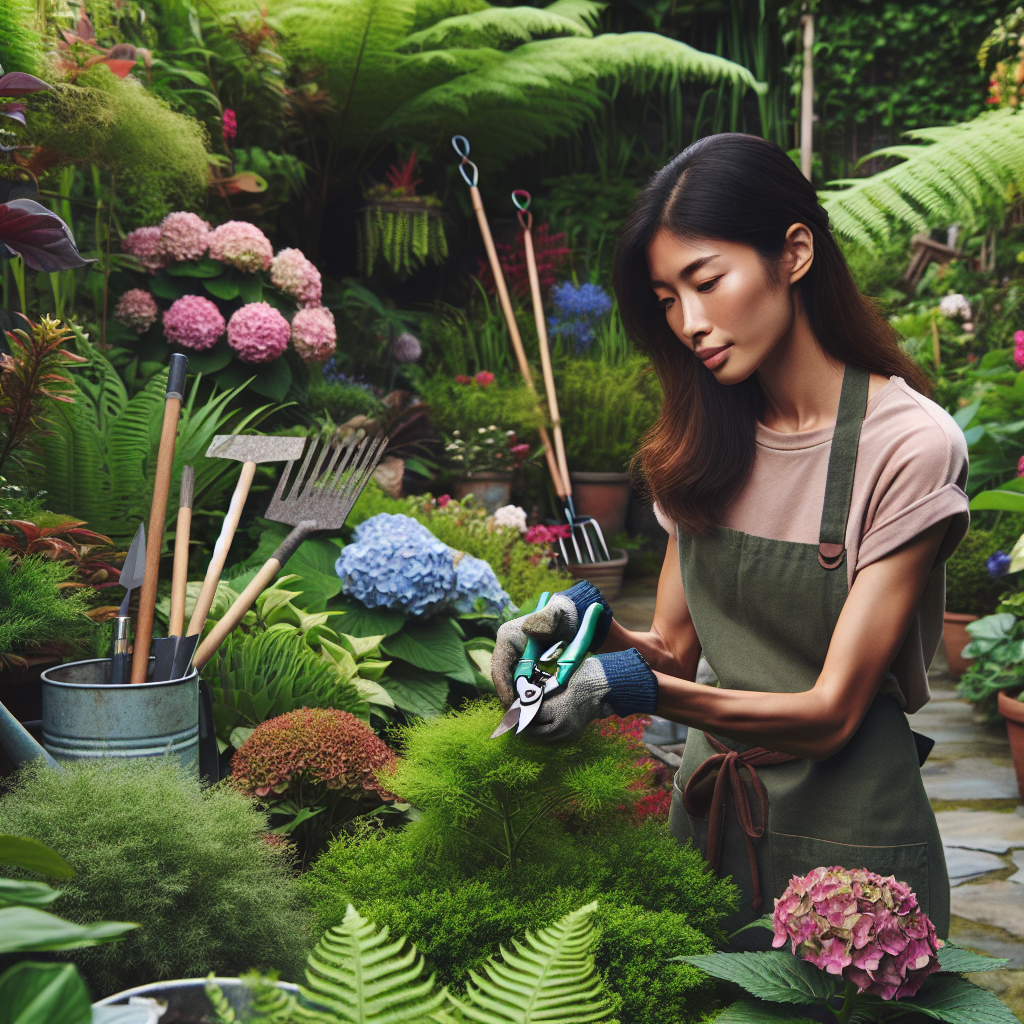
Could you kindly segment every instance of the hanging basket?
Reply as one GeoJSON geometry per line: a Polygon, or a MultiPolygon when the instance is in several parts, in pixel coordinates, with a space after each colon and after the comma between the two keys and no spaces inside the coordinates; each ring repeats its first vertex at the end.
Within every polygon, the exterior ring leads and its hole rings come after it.
{"type": "Polygon", "coordinates": [[[392,271],[410,273],[422,266],[428,259],[435,263],[441,263],[449,254],[442,221],[440,200],[433,196],[393,198],[378,198],[367,196],[367,205],[362,208],[359,229],[360,264],[366,276],[371,274],[378,258],[382,256],[392,271]]]}

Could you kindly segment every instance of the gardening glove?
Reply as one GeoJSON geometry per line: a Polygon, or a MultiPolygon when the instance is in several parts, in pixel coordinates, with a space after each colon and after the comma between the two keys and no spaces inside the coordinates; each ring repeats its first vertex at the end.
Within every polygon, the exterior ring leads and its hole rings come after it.
{"type": "Polygon", "coordinates": [[[658,699],[658,681],[636,648],[588,657],[570,678],[565,688],[546,697],[527,731],[534,738],[548,742],[572,742],[579,738],[591,721],[614,714],[624,716],[636,713],[652,714],[656,711],[658,699]]]}
{"type": "Polygon", "coordinates": [[[595,633],[590,649],[598,649],[606,639],[612,618],[611,609],[598,589],[586,581],[580,581],[568,590],[554,594],[543,609],[511,620],[499,627],[491,662],[492,681],[501,703],[507,708],[518,697],[513,684],[515,668],[531,638],[539,640],[545,650],[558,641],[568,643],[575,637],[584,614],[591,604],[599,603],[607,610],[595,633]]]}

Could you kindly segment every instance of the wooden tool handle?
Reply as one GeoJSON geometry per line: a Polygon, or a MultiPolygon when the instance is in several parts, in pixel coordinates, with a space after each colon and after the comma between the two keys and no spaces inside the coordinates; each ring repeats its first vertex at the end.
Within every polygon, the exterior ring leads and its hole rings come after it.
{"type": "Polygon", "coordinates": [[[256,462],[245,462],[235,489],[208,567],[201,591],[189,623],[187,635],[201,633],[214,600],[217,588],[254,476],[256,468],[256,462]]]}
{"type": "Polygon", "coordinates": [[[553,375],[547,331],[535,254],[532,237],[532,231],[528,228],[524,228],[524,244],[530,288],[536,328],[538,335],[542,372],[554,437],[555,454],[558,466],[558,474],[561,478],[561,487],[556,485],[555,489],[560,499],[571,495],[571,490],[556,390],[553,375]]]}
{"type": "Polygon", "coordinates": [[[193,659],[193,666],[199,669],[203,667],[227,636],[235,629],[258,596],[274,579],[281,567],[282,562],[275,557],[271,557],[235,601],[225,615],[216,624],[197,650],[193,659]]]}
{"type": "Polygon", "coordinates": [[[176,525],[170,611],[168,631],[168,636],[181,636],[183,632],[189,553],[188,549],[192,511],[191,506],[179,506],[176,525]]]}
{"type": "Polygon", "coordinates": [[[145,574],[140,593],[139,611],[137,617],[131,683],[144,683],[148,672],[149,656],[153,630],[160,558],[172,472],[176,434],[181,404],[181,397],[168,397],[165,403],[163,423],[159,447],[152,503],[147,533],[147,541],[145,574]]]}
{"type": "MultiPolygon", "coordinates": [[[[519,329],[515,318],[503,272],[499,261],[479,191],[476,186],[471,186],[470,191],[472,204],[475,211],[496,286],[500,304],[505,317],[519,368],[524,380],[536,398],[536,392],[519,329]]],[[[549,471],[557,491],[561,494],[559,487],[560,475],[546,427],[541,427],[539,433],[549,471]]]]}

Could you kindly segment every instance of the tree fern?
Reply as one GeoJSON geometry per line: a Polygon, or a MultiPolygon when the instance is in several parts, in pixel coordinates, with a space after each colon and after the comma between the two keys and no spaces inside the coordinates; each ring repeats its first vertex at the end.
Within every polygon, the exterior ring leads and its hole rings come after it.
{"type": "Polygon", "coordinates": [[[590,37],[592,33],[587,26],[578,20],[540,8],[526,7],[512,9],[516,16],[510,17],[510,8],[488,8],[477,12],[447,18],[427,29],[407,37],[403,42],[402,49],[408,51],[446,47],[489,47],[504,49],[540,38],[563,37],[590,37]]]}
{"type": "Polygon", "coordinates": [[[435,990],[434,976],[424,977],[426,965],[414,946],[402,953],[407,941],[403,938],[390,942],[387,927],[379,931],[350,905],[342,924],[326,932],[309,958],[306,974],[308,986],[300,986],[303,996],[318,1007],[330,1011],[330,1016],[311,1015],[311,1019],[359,1024],[397,1024],[420,1021],[440,1008],[445,1000],[445,992],[435,990]]]}
{"type": "Polygon", "coordinates": [[[492,959],[485,966],[486,978],[473,973],[464,1000],[451,998],[468,1020],[485,1024],[551,1024],[581,1024],[600,1020],[607,1014],[608,1004],[590,952],[594,937],[590,918],[598,905],[594,902],[533,935],[527,933],[525,943],[514,942],[515,954],[502,948],[500,961],[492,959]]]}
{"type": "Polygon", "coordinates": [[[841,191],[823,191],[819,198],[828,212],[835,231],[870,247],[887,236],[895,225],[920,230],[933,224],[976,219],[985,208],[1000,204],[1007,185],[1019,179],[1024,161],[1024,116],[1009,108],[983,113],[971,121],[952,126],[922,129],[906,132],[909,137],[929,145],[899,145],[881,149],[865,158],[896,157],[904,162],[865,178],[836,180],[829,185],[848,186],[841,191]]]}

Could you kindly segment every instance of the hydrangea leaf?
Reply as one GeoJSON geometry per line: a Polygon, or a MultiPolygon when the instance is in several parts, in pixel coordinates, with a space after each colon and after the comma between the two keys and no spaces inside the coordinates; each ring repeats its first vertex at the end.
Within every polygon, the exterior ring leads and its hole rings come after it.
{"type": "MultiPolygon", "coordinates": [[[[270,363],[257,367],[249,386],[251,391],[275,401],[283,401],[292,382],[292,372],[285,358],[279,358],[270,363]]],[[[247,377],[252,374],[253,366],[241,364],[242,371],[247,377]]]]}
{"type": "Polygon", "coordinates": [[[823,971],[785,951],[760,952],[718,953],[710,955],[681,958],[685,962],[703,970],[714,977],[737,984],[756,997],[773,1002],[810,1005],[826,1002],[835,992],[835,981],[823,971]]]}
{"type": "Polygon", "coordinates": [[[226,301],[238,298],[240,293],[240,281],[233,275],[224,275],[219,277],[207,278],[203,280],[203,286],[205,290],[215,297],[226,301]]]}
{"type": "Polygon", "coordinates": [[[727,1007],[715,1020],[715,1024],[804,1024],[815,1019],[804,1016],[790,1006],[766,1002],[759,999],[742,999],[727,1007]]]}
{"type": "Polygon", "coordinates": [[[224,369],[231,361],[233,357],[233,351],[222,338],[213,348],[200,352],[192,351],[188,353],[190,372],[208,375],[224,369]]]}
{"type": "Polygon", "coordinates": [[[397,707],[401,710],[426,718],[437,717],[447,709],[449,683],[444,679],[432,679],[425,677],[413,682],[388,677],[382,683],[397,707]]]}
{"type": "Polygon", "coordinates": [[[322,612],[326,610],[327,602],[341,592],[342,584],[334,568],[338,553],[338,545],[329,540],[318,537],[305,540],[288,560],[283,568],[283,573],[294,574],[299,578],[290,583],[290,587],[302,595],[295,598],[294,603],[309,612],[322,612]]]}
{"type": "Polygon", "coordinates": [[[401,659],[418,668],[473,685],[475,681],[474,669],[468,660],[463,642],[449,620],[444,618],[437,618],[426,621],[410,620],[400,632],[387,638],[382,644],[382,649],[388,654],[401,659]]]}
{"type": "Polygon", "coordinates": [[[351,636],[364,638],[377,635],[390,636],[399,632],[406,623],[407,617],[401,610],[384,608],[368,608],[357,601],[335,599],[332,603],[332,609],[345,612],[344,617],[336,624],[338,629],[351,636]]]}
{"type": "Polygon", "coordinates": [[[262,283],[258,275],[252,274],[243,274],[238,284],[239,291],[238,293],[243,302],[247,303],[260,302],[263,298],[263,292],[262,283]]]}
{"type": "Polygon", "coordinates": [[[996,970],[1004,968],[1009,964],[1008,960],[995,958],[987,955],[978,954],[948,942],[937,954],[941,972],[966,973],[996,970]]]}
{"type": "MultiPolygon", "coordinates": [[[[947,974],[937,974],[928,979],[916,996],[900,1000],[899,1004],[908,1010],[948,1024],[1020,1024],[1016,1015],[993,994],[957,975],[947,974]]],[[[892,1003],[873,997],[868,997],[872,1006],[880,1009],[884,1007],[891,1008],[892,1003]]]]}
{"type": "Polygon", "coordinates": [[[200,261],[185,261],[173,264],[166,268],[167,274],[177,277],[188,277],[206,279],[222,276],[226,268],[224,263],[204,256],[200,261]]]}
{"type": "MultiPolygon", "coordinates": [[[[175,280],[168,275],[165,270],[161,270],[149,280],[150,291],[155,297],[172,300],[182,297],[188,290],[187,282],[175,280]]],[[[190,353],[190,366],[192,357],[190,353]]]]}

